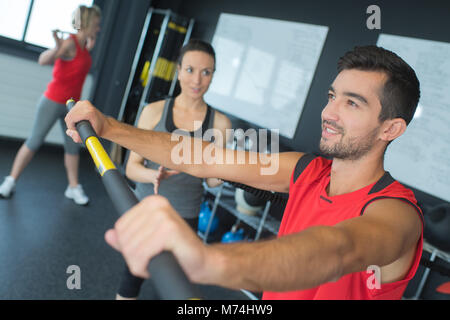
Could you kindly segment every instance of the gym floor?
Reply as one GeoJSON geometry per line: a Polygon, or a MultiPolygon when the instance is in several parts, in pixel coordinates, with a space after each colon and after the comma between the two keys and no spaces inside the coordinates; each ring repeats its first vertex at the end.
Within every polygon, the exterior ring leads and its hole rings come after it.
{"type": "MultiPolygon", "coordinates": [[[[106,192],[89,155],[84,150],[81,154],[80,165],[80,182],[90,198],[90,203],[85,207],[77,205],[63,196],[67,183],[63,161],[63,147],[45,145],[38,152],[17,183],[15,195],[9,200],[0,199],[0,300],[16,299],[63,300],[78,299],[107,300],[114,299],[124,265],[123,257],[107,245],[103,238],[105,231],[113,226],[118,216],[106,192]],[[68,290],[66,282],[72,273],[65,273],[70,265],[79,265],[81,272],[81,289],[68,290]]],[[[7,175],[16,153],[22,141],[0,139],[0,179],[7,175]]],[[[249,299],[244,293],[213,286],[198,286],[203,298],[214,300],[244,300],[249,299]]],[[[449,279],[432,272],[421,296],[422,299],[448,300],[448,296],[435,292],[435,287],[449,279]]],[[[412,298],[425,268],[421,266],[405,292],[405,298],[412,298]]],[[[143,285],[139,299],[158,299],[148,280],[143,285]]]]}
{"type": "MultiPolygon", "coordinates": [[[[8,200],[0,199],[0,299],[38,299],[42,300],[95,299],[114,299],[124,265],[123,257],[107,245],[103,238],[105,231],[113,226],[118,217],[88,154],[82,151],[80,162],[80,181],[91,202],[83,208],[63,196],[67,183],[63,161],[63,147],[45,145],[37,153],[18,181],[15,194],[8,200]],[[81,272],[81,289],[68,289],[66,283],[71,274],[66,272],[70,265],[79,265],[81,272]]],[[[8,174],[15,154],[23,141],[0,140],[0,173],[1,179],[8,174]]],[[[243,300],[249,298],[240,291],[229,290],[213,286],[198,286],[204,299],[231,300],[243,300]]],[[[158,299],[148,280],[143,287],[139,299],[158,299]]]]}

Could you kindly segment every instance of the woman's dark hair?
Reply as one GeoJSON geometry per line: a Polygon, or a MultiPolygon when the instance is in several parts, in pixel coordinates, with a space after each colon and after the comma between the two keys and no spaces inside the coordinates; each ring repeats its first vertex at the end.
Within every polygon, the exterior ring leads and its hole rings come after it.
{"type": "Polygon", "coordinates": [[[380,122],[389,119],[400,118],[404,119],[407,125],[412,120],[420,97],[420,86],[419,81],[413,69],[403,60],[399,56],[392,52],[383,48],[375,46],[365,46],[361,47],[355,47],[354,50],[348,52],[338,60],[338,73],[344,70],[355,69],[365,71],[378,71],[386,73],[388,77],[379,95],[380,101],[382,108],[379,117],[380,122]]]}
{"type": "Polygon", "coordinates": [[[195,39],[191,39],[188,43],[181,48],[179,54],[177,61],[178,65],[181,65],[182,60],[186,52],[193,51],[199,51],[204,52],[208,54],[213,57],[214,62],[214,66],[216,61],[215,56],[215,52],[211,44],[208,43],[201,40],[195,39]]]}

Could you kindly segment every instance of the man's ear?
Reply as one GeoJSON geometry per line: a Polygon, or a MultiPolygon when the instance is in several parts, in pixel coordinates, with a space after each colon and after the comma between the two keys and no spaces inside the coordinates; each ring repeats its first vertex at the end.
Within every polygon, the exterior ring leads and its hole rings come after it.
{"type": "Polygon", "coordinates": [[[404,119],[400,118],[396,118],[394,119],[390,119],[385,121],[382,127],[381,139],[389,142],[397,138],[403,134],[405,132],[407,125],[404,119]]]}

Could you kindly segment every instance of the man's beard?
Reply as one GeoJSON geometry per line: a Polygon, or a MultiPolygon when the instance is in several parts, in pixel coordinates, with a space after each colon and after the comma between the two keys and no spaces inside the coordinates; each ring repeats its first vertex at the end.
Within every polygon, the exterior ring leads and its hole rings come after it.
{"type": "Polygon", "coordinates": [[[327,157],[335,158],[345,160],[350,160],[354,161],[359,159],[365,155],[371,150],[374,145],[377,135],[379,131],[379,126],[370,132],[364,137],[358,137],[350,138],[346,141],[344,141],[344,133],[341,133],[341,140],[335,144],[331,146],[327,146],[322,138],[320,141],[320,145],[319,147],[322,154],[327,157]]]}

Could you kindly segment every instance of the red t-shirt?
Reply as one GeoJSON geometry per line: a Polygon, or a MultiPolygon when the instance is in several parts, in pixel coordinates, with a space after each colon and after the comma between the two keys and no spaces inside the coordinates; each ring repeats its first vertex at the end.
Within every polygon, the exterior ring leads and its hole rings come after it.
{"type": "Polygon", "coordinates": [[[75,35],[71,34],[71,38],[74,40],[76,47],[76,56],[71,60],[64,60],[59,58],[55,62],[53,72],[53,80],[48,84],[47,89],[44,93],[45,97],[55,102],[65,104],[68,99],[72,98],[76,100],[80,99],[82,89],[84,82],[92,63],[92,59],[89,52],[86,48],[82,49],[79,44],[75,35]]]}
{"type": "MultiPolygon", "coordinates": [[[[326,188],[330,181],[331,161],[321,157],[315,157],[309,154],[304,156],[299,160],[291,178],[289,199],[280,226],[278,237],[285,235],[299,232],[313,226],[321,225],[332,226],[344,220],[353,218],[362,215],[368,204],[378,199],[391,198],[396,198],[411,204],[417,211],[421,218],[423,224],[422,214],[412,191],[406,188],[392,178],[388,172],[377,182],[350,193],[329,197],[326,192],[326,188]]],[[[422,252],[423,234],[421,238],[417,245],[416,253],[411,268],[403,280],[391,283],[381,284],[381,288],[376,288],[373,281],[374,277],[372,273],[364,271],[345,275],[335,282],[326,283],[311,289],[287,292],[264,292],[263,299],[279,299],[287,300],[294,299],[311,300],[354,299],[381,300],[400,299],[409,281],[414,275],[418,267],[422,252]]]]}

